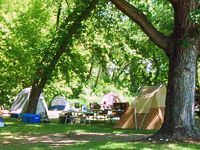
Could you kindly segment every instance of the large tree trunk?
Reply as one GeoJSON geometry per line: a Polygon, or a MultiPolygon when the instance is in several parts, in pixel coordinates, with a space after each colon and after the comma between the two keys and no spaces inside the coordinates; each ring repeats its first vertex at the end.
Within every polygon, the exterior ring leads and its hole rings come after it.
{"type": "Polygon", "coordinates": [[[85,2],[85,8],[83,8],[83,5],[80,5],[81,8],[77,7],[72,13],[68,15],[68,17],[64,23],[60,26],[60,30],[58,32],[58,39],[54,40],[53,41],[51,48],[52,46],[52,48],[50,52],[48,52],[46,58],[42,59],[46,61],[42,62],[38,69],[35,76],[36,76],[33,82],[28,106],[26,112],[29,113],[33,113],[33,115],[36,111],[38,100],[39,97],[46,83],[51,77],[51,75],[58,61],[62,55],[62,54],[67,52],[68,50],[69,52],[69,48],[72,43],[72,37],[80,33],[82,25],[82,21],[87,19],[90,15],[91,12],[95,7],[98,1],[99,0],[93,0],[85,2]],[[50,57],[51,51],[56,51],[55,52],[52,58],[50,57]],[[70,24],[68,28],[66,30],[66,26],[69,24],[68,23],[70,24]]]}
{"type": "Polygon", "coordinates": [[[194,114],[194,107],[195,89],[196,67],[196,62],[198,53],[196,48],[192,47],[185,49],[176,49],[170,58],[169,62],[169,67],[168,82],[165,112],[164,122],[161,128],[157,134],[153,136],[156,139],[162,139],[181,140],[185,140],[189,138],[198,139],[200,135],[198,131],[195,123],[194,114]]]}
{"type": "Polygon", "coordinates": [[[173,46],[169,47],[168,53],[169,57],[169,65],[168,82],[166,102],[165,117],[162,127],[159,132],[152,137],[158,138],[162,137],[163,138],[169,138],[172,140],[179,140],[196,139],[200,140],[200,133],[195,123],[194,114],[194,106],[196,79],[196,69],[197,59],[199,52],[199,34],[195,33],[197,28],[191,21],[189,17],[189,12],[194,9],[196,5],[195,1],[189,1],[175,2],[171,4],[173,4],[174,10],[174,16],[175,20],[174,27],[174,32],[171,37],[172,39],[173,46]]]}
{"type": "Polygon", "coordinates": [[[199,53],[200,49],[200,42],[199,25],[191,21],[190,15],[191,11],[199,9],[200,1],[196,0],[172,0],[168,1],[172,4],[174,11],[174,27],[173,34],[169,37],[165,36],[157,30],[155,28],[148,20],[145,14],[124,0],[110,0],[115,4],[117,8],[123,12],[139,25],[142,29],[156,45],[166,51],[167,56],[169,56],[169,70],[168,77],[167,96],[166,101],[164,122],[161,128],[151,139],[160,140],[158,139],[167,140],[177,140],[200,139],[200,133],[195,123],[194,116],[194,104],[195,92],[196,70],[196,65],[197,57],[199,53]]]}

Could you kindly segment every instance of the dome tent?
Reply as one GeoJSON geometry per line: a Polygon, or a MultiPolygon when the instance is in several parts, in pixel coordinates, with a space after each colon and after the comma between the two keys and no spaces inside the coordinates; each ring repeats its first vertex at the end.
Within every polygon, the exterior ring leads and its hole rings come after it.
{"type": "Polygon", "coordinates": [[[50,103],[49,110],[62,110],[60,111],[64,110],[68,110],[70,107],[70,103],[66,100],[64,96],[57,96],[55,97],[54,97],[52,101],[50,103]]]}
{"type": "MultiPolygon", "coordinates": [[[[29,99],[31,90],[30,86],[29,88],[26,88],[21,91],[15,98],[11,108],[11,117],[12,115],[13,114],[17,114],[26,113],[28,104],[29,103],[29,99]]],[[[48,109],[46,104],[45,99],[43,94],[41,94],[38,100],[37,108],[36,110],[36,114],[40,114],[42,118],[43,117],[48,117],[48,109]]]]}
{"type": "Polygon", "coordinates": [[[102,101],[101,107],[104,109],[112,109],[112,108],[114,104],[114,103],[118,102],[122,102],[121,101],[120,97],[116,94],[112,92],[109,93],[103,96],[102,101]]]}
{"type": "Polygon", "coordinates": [[[68,111],[70,108],[70,103],[66,100],[64,96],[58,96],[54,97],[50,103],[49,108],[49,112],[48,110],[49,114],[49,118],[51,119],[55,118],[59,118],[60,114],[64,111],[68,111]]]}

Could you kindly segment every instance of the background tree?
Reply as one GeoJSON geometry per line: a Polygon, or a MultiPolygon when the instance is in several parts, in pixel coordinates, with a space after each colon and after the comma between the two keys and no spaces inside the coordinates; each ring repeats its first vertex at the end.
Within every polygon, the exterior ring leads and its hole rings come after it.
{"type": "MultiPolygon", "coordinates": [[[[48,79],[44,91],[47,103],[56,95],[63,95],[72,101],[78,101],[86,103],[89,99],[99,102],[104,94],[111,91],[115,91],[127,101],[132,99],[130,95],[135,95],[139,86],[144,85],[152,85],[166,83],[167,60],[161,50],[155,47],[140,29],[118,11],[116,11],[112,5],[106,1],[101,1],[98,6],[86,21],[82,22],[81,32],[79,38],[73,38],[73,43],[70,47],[70,53],[64,53],[58,62],[52,74],[52,78],[48,79]],[[160,56],[154,59],[152,52],[160,56]],[[151,46],[151,52],[147,49],[151,46]]],[[[35,70],[39,67],[38,62],[41,62],[44,57],[49,56],[51,59],[54,51],[48,55],[46,55],[53,40],[56,36],[60,26],[65,19],[74,9],[77,5],[78,1],[53,0],[39,0],[35,1],[27,0],[25,3],[19,0],[14,1],[10,0],[2,0],[0,12],[1,25],[0,32],[2,40],[0,40],[1,71],[0,78],[2,79],[0,83],[0,104],[6,105],[10,107],[15,95],[23,88],[31,86],[35,74],[35,70]]],[[[163,25],[170,26],[171,21],[163,18],[164,15],[169,16],[169,8],[161,3],[155,7],[142,2],[134,2],[143,10],[144,10],[160,30],[163,25]],[[168,13],[160,11],[159,16],[156,16],[156,12],[163,9],[168,10],[168,13]],[[149,10],[153,10],[150,14],[149,10]]],[[[163,31],[167,33],[170,28],[163,31]]]]}
{"type": "Polygon", "coordinates": [[[50,50],[47,51],[42,61],[39,65],[34,79],[32,85],[32,87],[27,110],[28,113],[35,113],[36,111],[38,99],[48,79],[50,79],[53,71],[58,61],[62,55],[62,54],[67,52],[70,53],[70,45],[73,44],[72,40],[74,36],[78,36],[81,28],[82,27],[81,22],[88,18],[91,12],[95,7],[97,3],[97,0],[93,0],[91,1],[84,2],[86,1],[84,1],[76,3],[77,4],[76,8],[72,11],[66,19],[60,26],[58,32],[58,34],[55,39],[53,39],[50,50]],[[52,52],[52,56],[50,55],[52,52]]]}
{"type": "Polygon", "coordinates": [[[47,6],[51,6],[50,2],[45,5],[43,0],[37,0],[30,4],[28,0],[23,3],[17,0],[14,2],[10,0],[6,1],[2,0],[1,2],[0,17],[0,32],[1,38],[0,43],[1,71],[0,77],[1,79],[0,89],[1,88],[0,94],[1,100],[0,105],[7,104],[9,106],[13,98],[20,89],[30,86],[33,75],[36,68],[35,64],[40,58],[43,52],[43,49],[47,46],[46,44],[49,39],[46,31],[50,30],[50,26],[46,26],[49,22],[50,18],[49,10],[44,7],[47,6]]]}
{"type": "Polygon", "coordinates": [[[165,35],[157,30],[151,23],[143,12],[126,1],[124,0],[111,0],[114,5],[120,10],[128,16],[141,27],[141,28],[157,46],[164,50],[169,59],[169,67],[168,80],[167,93],[165,113],[165,117],[164,122],[161,128],[153,137],[155,139],[159,139],[161,138],[173,140],[185,140],[190,138],[195,139],[199,139],[200,134],[198,129],[195,124],[194,115],[194,101],[195,91],[196,65],[197,57],[200,51],[200,40],[199,27],[200,23],[198,17],[192,20],[191,13],[196,12],[199,8],[200,4],[199,1],[193,0],[181,0],[177,1],[173,0],[169,1],[173,9],[174,21],[173,32],[168,36],[165,35]]]}
{"type": "MultiPolygon", "coordinates": [[[[116,87],[122,90],[128,88],[134,94],[137,90],[139,86],[144,85],[155,85],[167,82],[166,81],[167,63],[168,61],[164,53],[159,49],[154,46],[143,32],[126,17],[122,15],[114,9],[110,3],[104,7],[99,6],[94,15],[89,20],[89,24],[87,28],[88,32],[84,32],[81,38],[84,48],[91,50],[92,56],[91,55],[92,69],[97,71],[100,66],[102,68],[100,77],[99,86],[109,83],[109,84],[114,83],[116,87]],[[160,56],[155,59],[153,52],[160,56]],[[148,49],[150,47],[151,51],[148,49]],[[90,45],[92,42],[92,46],[90,45]],[[130,63],[132,59],[132,63],[130,63]]],[[[168,10],[169,8],[162,5],[158,7],[161,9],[152,6],[155,10],[152,16],[152,19],[159,27],[162,26],[157,20],[153,19],[157,10],[163,9],[163,7],[168,10]]],[[[170,24],[172,20],[164,20],[161,14],[160,17],[156,17],[166,22],[166,24],[170,24]]],[[[145,6],[141,6],[145,10],[149,10],[148,6],[145,6]]],[[[170,29],[166,30],[166,28],[164,32],[169,32],[170,29]]],[[[96,82],[92,80],[94,78],[91,78],[91,82],[96,82]]],[[[91,77],[91,68],[90,70],[90,77],[91,77]]],[[[97,74],[94,71],[93,75],[97,74]]],[[[169,16],[167,12],[166,16],[169,16]]],[[[98,89],[98,85],[96,91],[96,93],[98,89]]]]}

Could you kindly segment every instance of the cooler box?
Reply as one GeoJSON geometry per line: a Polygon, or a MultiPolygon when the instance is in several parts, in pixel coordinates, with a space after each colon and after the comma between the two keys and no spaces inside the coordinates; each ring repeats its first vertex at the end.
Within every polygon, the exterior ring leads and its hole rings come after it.
{"type": "Polygon", "coordinates": [[[41,116],[37,114],[23,114],[22,117],[22,122],[27,123],[40,123],[41,116]]]}

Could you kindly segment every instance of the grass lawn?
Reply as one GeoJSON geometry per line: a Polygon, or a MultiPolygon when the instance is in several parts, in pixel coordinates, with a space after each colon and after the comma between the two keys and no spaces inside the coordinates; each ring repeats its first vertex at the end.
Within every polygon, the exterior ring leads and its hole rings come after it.
{"type": "Polygon", "coordinates": [[[58,149],[82,150],[105,150],[120,149],[129,150],[129,149],[146,150],[181,150],[200,149],[200,145],[196,144],[155,144],[143,142],[133,142],[133,139],[141,139],[142,137],[146,137],[154,133],[156,131],[138,130],[130,130],[114,129],[112,124],[108,122],[100,123],[95,122],[90,124],[62,124],[55,121],[50,123],[32,124],[26,124],[17,119],[4,119],[6,124],[4,128],[0,128],[0,150],[31,150],[58,149]]]}

